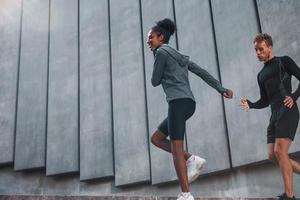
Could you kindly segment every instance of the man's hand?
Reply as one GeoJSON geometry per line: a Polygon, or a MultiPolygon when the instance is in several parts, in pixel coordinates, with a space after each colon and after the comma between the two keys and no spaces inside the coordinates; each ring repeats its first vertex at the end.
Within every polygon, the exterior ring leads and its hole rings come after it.
{"type": "Polygon", "coordinates": [[[233,91],[228,89],[223,93],[223,96],[226,98],[230,98],[230,100],[233,96],[233,91]]]}
{"type": "Polygon", "coordinates": [[[286,96],[284,100],[284,106],[289,107],[287,108],[292,108],[293,104],[294,106],[294,101],[292,97],[288,96],[286,96]]]}
{"type": "Polygon", "coordinates": [[[246,98],[241,98],[240,103],[241,108],[246,111],[250,111],[248,110],[250,109],[246,98]]]}

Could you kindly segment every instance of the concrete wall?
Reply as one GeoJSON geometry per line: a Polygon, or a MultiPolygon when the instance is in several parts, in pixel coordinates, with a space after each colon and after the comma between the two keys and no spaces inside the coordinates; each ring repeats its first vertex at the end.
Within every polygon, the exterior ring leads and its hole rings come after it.
{"type": "MultiPolygon", "coordinates": [[[[274,51],[275,55],[289,55],[299,66],[300,60],[300,29],[297,23],[300,17],[300,13],[298,11],[300,8],[300,1],[295,0],[289,1],[291,3],[287,3],[284,1],[276,1],[276,4],[271,1],[264,1],[258,0],[258,8],[260,19],[261,24],[261,28],[263,32],[267,32],[271,34],[275,42],[274,47],[274,51]],[[280,13],[280,17],[278,14],[274,14],[278,11],[280,13]]],[[[291,151],[300,151],[300,140],[296,139],[291,151]]],[[[293,89],[297,87],[299,82],[295,77],[292,77],[293,89]]]]}
{"type": "MultiPolygon", "coordinates": [[[[146,0],[142,0],[141,3],[141,10],[143,26],[143,39],[144,51],[143,51],[145,66],[145,79],[147,99],[148,123],[149,140],[150,140],[152,133],[158,125],[162,121],[166,118],[168,108],[165,101],[165,95],[163,91],[153,87],[151,83],[152,70],[153,60],[153,54],[150,53],[146,44],[147,36],[149,29],[149,27],[153,26],[153,22],[154,22],[167,17],[174,20],[173,2],[170,0],[163,1],[157,0],[150,1],[146,0]]],[[[160,150],[153,145],[150,145],[151,173],[151,180],[152,184],[158,184],[166,182],[177,179],[176,173],[173,164],[172,157],[166,152],[160,150]]],[[[172,37],[170,41],[170,45],[176,47],[177,43],[176,38],[172,37]]]]}
{"type": "MultiPolygon", "coordinates": [[[[16,172],[10,167],[3,167],[0,172],[0,194],[6,194],[10,195],[21,194],[52,195],[73,195],[78,196],[82,195],[95,196],[123,195],[138,196],[148,195],[155,196],[177,196],[180,191],[180,189],[177,183],[171,183],[159,185],[142,184],[126,187],[116,187],[114,179],[106,179],[95,181],[80,181],[78,175],[66,175],[62,177],[46,177],[44,171],[16,172]]],[[[282,191],[283,186],[281,182],[282,179],[278,168],[269,163],[263,165],[241,168],[215,175],[200,178],[191,185],[191,191],[194,196],[201,197],[205,196],[210,197],[274,197],[282,191]]],[[[294,176],[295,188],[295,194],[298,198],[300,194],[299,186],[300,176],[294,176]]]]}
{"type": "Polygon", "coordinates": [[[46,150],[45,146],[46,140],[46,124],[47,120],[46,116],[47,102],[47,82],[48,58],[49,8],[49,1],[24,1],[23,7],[22,28],[22,35],[20,57],[19,88],[18,93],[17,121],[16,131],[14,169],[18,170],[34,168],[40,168],[45,167],[45,160],[46,150]],[[37,9],[35,13],[29,12],[33,9],[37,9]]]}
{"type": "MultiPolygon", "coordinates": [[[[222,99],[218,92],[213,89],[198,77],[194,74],[190,73],[190,78],[191,86],[197,101],[197,107],[194,116],[187,122],[187,140],[188,150],[193,153],[201,156],[205,158],[209,164],[203,173],[210,173],[230,168],[230,162],[227,135],[226,124],[224,112],[224,107],[222,99]]],[[[216,47],[214,40],[214,33],[211,14],[211,6],[209,1],[190,1],[186,2],[179,0],[175,1],[176,15],[178,26],[178,30],[179,50],[189,55],[191,59],[209,72],[220,81],[218,61],[217,63],[216,47]],[[200,33],[202,37],[198,37],[200,33]]]]}
{"type": "Polygon", "coordinates": [[[80,2],[80,90],[80,175],[81,180],[105,177],[114,176],[113,159],[112,122],[112,100],[111,96],[110,55],[109,51],[103,51],[103,49],[109,49],[109,33],[108,28],[109,24],[108,15],[108,1],[86,0],[80,2]],[[102,37],[102,40],[97,39],[102,37]]]}
{"type": "Polygon", "coordinates": [[[78,27],[78,2],[74,2],[71,0],[52,0],[50,4],[50,10],[49,14],[50,20],[49,48],[48,99],[48,111],[47,115],[48,119],[47,130],[47,142],[46,169],[47,175],[53,175],[76,172],[79,172],[79,141],[78,104],[79,106],[78,89],[79,80],[78,73],[78,27]]]}
{"type": "MultiPolygon", "coordinates": [[[[0,0],[0,137],[0,194],[47,194],[70,195],[176,195],[179,190],[173,165],[171,155],[156,148],[148,141],[158,125],[167,115],[167,104],[161,87],[153,88],[150,82],[152,70],[153,56],[146,45],[147,33],[155,21],[167,17],[173,19],[177,23],[178,31],[171,40],[170,44],[184,53],[219,80],[226,87],[234,89],[235,95],[233,100],[225,100],[215,91],[194,74],[190,75],[191,86],[197,102],[197,109],[194,115],[187,123],[186,140],[186,147],[190,152],[206,158],[209,162],[202,177],[191,186],[194,195],[217,196],[231,196],[266,197],[275,195],[282,190],[281,179],[278,168],[266,162],[266,129],[270,113],[269,109],[242,112],[238,106],[240,97],[245,96],[253,100],[259,99],[259,93],[256,76],[263,65],[256,60],[252,39],[261,30],[274,36],[274,50],[276,55],[289,55],[299,64],[299,38],[300,30],[297,23],[300,19],[297,9],[300,5],[298,0],[273,1],[253,0],[230,0],[225,2],[221,0],[186,1],[174,0],[100,0],[0,0]]],[[[298,135],[290,153],[300,152],[300,141],[298,135]]],[[[295,177],[295,190],[300,184],[300,177],[295,177]]],[[[293,80],[293,85],[297,86],[297,80],[293,80]]],[[[299,188],[295,193],[300,197],[299,188]]]]}
{"type": "Polygon", "coordinates": [[[1,23],[0,36],[0,81],[1,79],[0,88],[1,93],[0,102],[0,124],[1,128],[0,137],[1,137],[0,146],[1,153],[0,158],[0,163],[6,164],[7,163],[13,163],[14,161],[15,126],[16,108],[18,77],[18,72],[20,48],[19,47],[21,27],[20,29],[21,19],[22,5],[21,1],[12,1],[8,0],[6,1],[1,1],[1,4],[5,6],[5,10],[1,7],[0,19],[1,23]]]}

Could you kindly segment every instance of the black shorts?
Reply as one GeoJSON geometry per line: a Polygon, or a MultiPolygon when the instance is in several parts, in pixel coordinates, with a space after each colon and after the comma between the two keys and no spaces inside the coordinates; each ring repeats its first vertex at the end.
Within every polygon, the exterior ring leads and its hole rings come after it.
{"type": "Polygon", "coordinates": [[[186,98],[182,98],[180,99],[176,99],[169,102],[168,112],[168,116],[158,127],[158,129],[166,135],[169,136],[171,140],[183,140],[186,128],[186,120],[188,119],[194,114],[195,110],[195,103],[192,99],[186,98]]]}
{"type": "Polygon", "coordinates": [[[281,106],[280,108],[272,110],[272,113],[267,131],[267,143],[275,143],[275,139],[278,138],[288,138],[292,140],[293,141],[294,139],[298,124],[299,120],[299,113],[297,104],[293,104],[295,105],[291,108],[289,108],[285,106],[281,106]]]}

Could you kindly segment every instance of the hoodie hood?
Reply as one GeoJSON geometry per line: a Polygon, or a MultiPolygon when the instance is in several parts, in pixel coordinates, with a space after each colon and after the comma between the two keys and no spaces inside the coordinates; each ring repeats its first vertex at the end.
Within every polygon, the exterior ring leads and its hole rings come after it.
{"type": "Polygon", "coordinates": [[[179,63],[179,65],[183,67],[187,65],[189,61],[189,56],[184,55],[179,52],[170,46],[166,44],[164,44],[158,48],[161,49],[165,51],[174,59],[179,63]]]}

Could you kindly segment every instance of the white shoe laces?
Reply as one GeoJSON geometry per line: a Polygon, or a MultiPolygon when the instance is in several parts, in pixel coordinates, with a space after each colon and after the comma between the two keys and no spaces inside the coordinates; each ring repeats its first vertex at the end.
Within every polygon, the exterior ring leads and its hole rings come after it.
{"type": "Polygon", "coordinates": [[[186,194],[181,193],[178,195],[178,199],[182,200],[183,199],[187,199],[191,194],[190,193],[186,194]]]}

